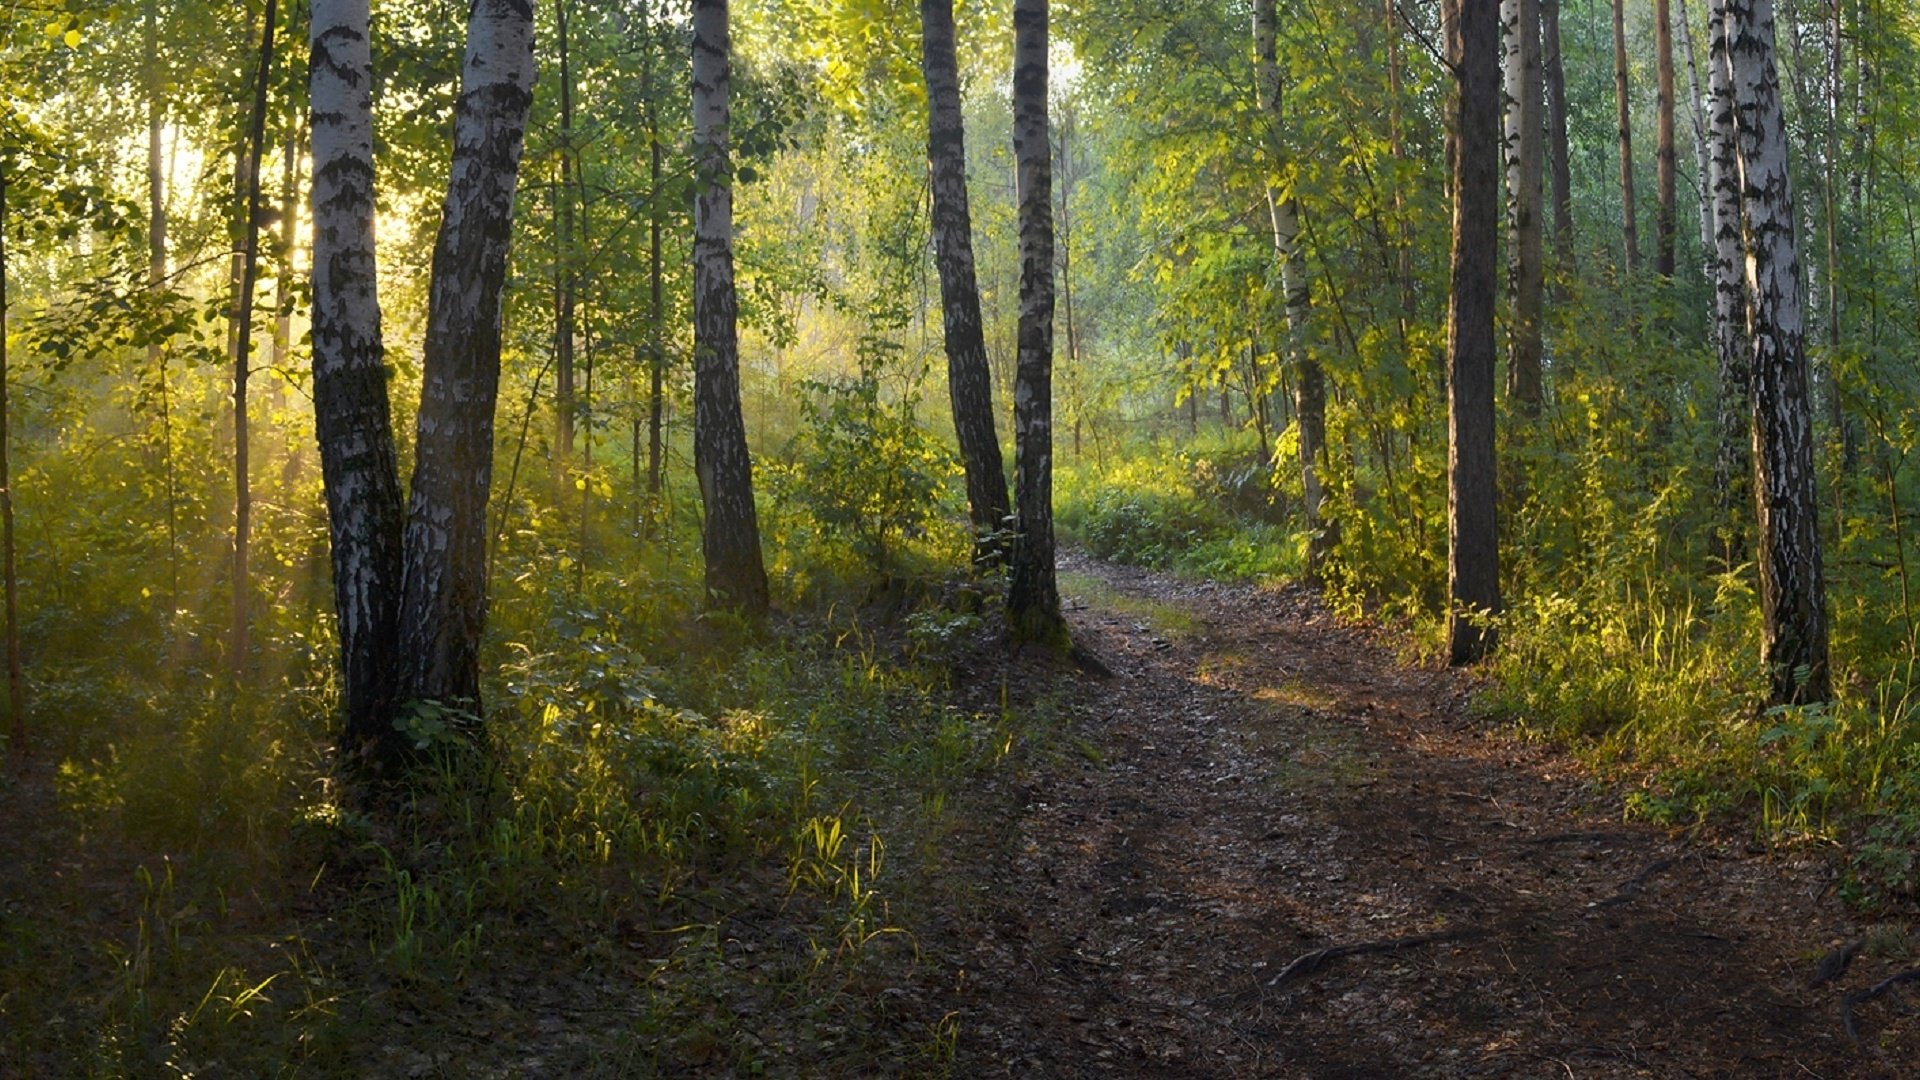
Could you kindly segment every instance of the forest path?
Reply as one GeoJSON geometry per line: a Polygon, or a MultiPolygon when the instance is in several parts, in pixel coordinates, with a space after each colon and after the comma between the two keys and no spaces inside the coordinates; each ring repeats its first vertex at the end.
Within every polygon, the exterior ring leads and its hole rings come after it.
{"type": "Polygon", "coordinates": [[[1841,1001],[1902,965],[1864,956],[1829,986],[1809,985],[1822,955],[1856,936],[1822,861],[1771,858],[1618,820],[1611,797],[1565,755],[1517,742],[1466,713],[1466,677],[1402,665],[1368,632],[1336,622],[1308,591],[1194,583],[1068,555],[1061,568],[1074,634],[1113,668],[1113,678],[1075,680],[1067,695],[1086,761],[1064,766],[1027,793],[1005,872],[953,960],[967,971],[955,1004],[962,1031],[955,1075],[1239,1077],[1855,1077],[1920,1075],[1920,1026],[1884,999],[1856,1008],[1863,1050],[1844,1034],[1841,1001]]]}

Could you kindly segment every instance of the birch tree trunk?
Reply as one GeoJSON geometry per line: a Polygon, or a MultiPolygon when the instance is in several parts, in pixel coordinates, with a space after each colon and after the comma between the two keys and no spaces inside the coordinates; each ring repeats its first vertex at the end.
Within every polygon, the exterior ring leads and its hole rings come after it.
{"type": "Polygon", "coordinates": [[[313,274],[312,349],[314,408],[328,515],[335,608],[341,645],[346,721],[342,749],[351,755],[376,749],[391,736],[391,713],[395,703],[404,515],[390,411],[377,283],[369,14],[369,0],[313,0],[309,32],[312,159],[313,274]]]}
{"type": "Polygon", "coordinates": [[[932,202],[931,223],[940,280],[949,387],[954,426],[965,473],[976,563],[984,566],[1004,557],[1004,545],[996,538],[1006,527],[1010,506],[1000,443],[995,429],[991,374],[988,365],[973,250],[952,0],[921,0],[923,69],[929,108],[928,160],[932,202]]]}
{"type": "Polygon", "coordinates": [[[1719,399],[1714,485],[1719,494],[1726,566],[1732,567],[1746,560],[1747,507],[1752,505],[1753,450],[1752,433],[1752,351],[1749,339],[1740,176],[1736,145],[1737,134],[1725,24],[1724,0],[1708,0],[1709,98],[1708,134],[1713,205],[1713,244],[1710,250],[1714,296],[1713,328],[1719,375],[1719,399]]]}
{"type": "Polygon", "coordinates": [[[1449,654],[1454,665],[1474,663],[1494,648],[1496,631],[1484,620],[1500,611],[1498,572],[1494,438],[1495,303],[1500,117],[1499,9],[1481,0],[1447,0],[1445,23],[1448,55],[1456,70],[1457,83],[1448,120],[1454,131],[1454,203],[1448,332],[1449,464],[1449,654]]]}
{"type": "Polygon", "coordinates": [[[704,534],[705,580],[710,602],[756,616],[767,610],[768,594],[752,487],[751,466],[740,401],[737,338],[737,297],[734,279],[730,139],[730,45],[728,0],[694,0],[692,56],[693,155],[699,181],[695,200],[694,279],[695,339],[695,467],[706,511],[704,534]]]}
{"type": "Polygon", "coordinates": [[[244,219],[232,379],[232,399],[234,414],[234,448],[235,520],[232,559],[230,665],[237,679],[244,670],[250,649],[249,570],[251,515],[249,413],[248,387],[252,354],[253,319],[258,272],[261,190],[260,175],[264,146],[265,124],[277,24],[277,0],[266,0],[243,175],[242,208],[244,219]]]}
{"type": "Polygon", "coordinates": [[[456,109],[451,173],[432,264],[414,473],[404,541],[403,599],[400,621],[400,700],[434,701],[479,714],[478,650],[486,616],[486,509],[490,490],[501,341],[501,293],[505,278],[516,187],[534,86],[532,0],[475,0],[470,12],[461,93],[456,109]]]}
{"type": "Polygon", "coordinates": [[[1704,111],[1705,92],[1701,82],[1690,13],[1686,0],[1679,0],[1678,8],[1682,42],[1689,76],[1691,106],[1688,111],[1693,132],[1697,177],[1699,230],[1704,270],[1709,288],[1713,288],[1716,262],[1711,154],[1708,147],[1707,123],[1704,111]]]}
{"type": "Polygon", "coordinates": [[[1624,250],[1624,266],[1628,275],[1638,274],[1639,256],[1631,130],[1630,91],[1624,20],[1624,0],[1613,0],[1612,13],[1615,54],[1616,115],[1619,156],[1619,182],[1622,204],[1622,239],[1624,250]]]}
{"type": "Polygon", "coordinates": [[[1576,269],[1572,207],[1567,95],[1560,30],[1560,0],[1540,0],[1542,31],[1542,62],[1547,120],[1548,157],[1552,188],[1551,194],[1555,259],[1559,274],[1571,275],[1576,269]]]}
{"type": "Polygon", "coordinates": [[[1501,17],[1505,42],[1503,79],[1505,92],[1504,159],[1508,196],[1507,208],[1509,301],[1507,393],[1527,418],[1538,417],[1542,404],[1542,310],[1544,275],[1541,229],[1543,142],[1543,90],[1540,68],[1539,0],[1503,0],[1501,17]]]}
{"type": "Polygon", "coordinates": [[[1015,397],[1017,518],[1009,588],[1008,611],[1010,630],[1017,640],[1060,643],[1066,637],[1057,588],[1052,510],[1052,355],[1055,306],[1050,133],[1048,109],[1048,0],[1014,0],[1013,138],[1017,170],[1021,260],[1020,309],[1015,397]]]}
{"type": "Polygon", "coordinates": [[[1670,0],[1654,0],[1656,57],[1656,230],[1655,273],[1670,280],[1676,272],[1677,211],[1676,187],[1675,84],[1670,0]]]}
{"type": "Polygon", "coordinates": [[[1255,0],[1253,10],[1257,105],[1267,117],[1267,145],[1270,161],[1266,196],[1270,214],[1276,258],[1280,266],[1286,316],[1286,360],[1296,370],[1295,410],[1299,428],[1299,454],[1306,522],[1311,535],[1308,553],[1308,575],[1319,575],[1336,537],[1324,520],[1322,470],[1327,460],[1324,371],[1305,345],[1312,297],[1299,244],[1301,229],[1297,199],[1272,181],[1290,171],[1283,133],[1281,78],[1277,57],[1275,0],[1255,0]]]}
{"type": "Polygon", "coordinates": [[[1771,700],[1777,704],[1823,701],[1829,697],[1828,638],[1813,467],[1812,424],[1786,132],[1775,55],[1773,0],[1722,0],[1737,131],[1737,152],[1746,225],[1746,275],[1753,354],[1753,409],[1763,630],[1763,658],[1769,674],[1771,700]]]}

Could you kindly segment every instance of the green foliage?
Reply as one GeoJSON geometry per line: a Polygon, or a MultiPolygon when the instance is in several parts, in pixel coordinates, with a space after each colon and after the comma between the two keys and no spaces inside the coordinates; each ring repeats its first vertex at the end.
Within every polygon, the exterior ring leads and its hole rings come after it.
{"type": "Polygon", "coordinates": [[[1281,503],[1271,487],[1271,472],[1258,457],[1230,445],[1132,457],[1104,471],[1082,467],[1063,474],[1058,491],[1057,525],[1067,537],[1103,557],[1200,576],[1236,579],[1268,579],[1297,570],[1304,552],[1304,539],[1296,543],[1282,524],[1281,503]]]}
{"type": "MultiPolygon", "coordinates": [[[[923,533],[944,508],[942,496],[958,471],[952,452],[921,428],[914,417],[917,400],[912,394],[891,402],[883,400],[877,364],[863,364],[861,372],[848,380],[803,382],[803,428],[790,449],[790,461],[769,471],[770,490],[780,506],[802,510],[825,536],[848,543],[875,572],[885,571],[900,540],[923,533]]],[[[865,342],[867,348],[885,355],[894,351],[886,342],[865,342]]]]}

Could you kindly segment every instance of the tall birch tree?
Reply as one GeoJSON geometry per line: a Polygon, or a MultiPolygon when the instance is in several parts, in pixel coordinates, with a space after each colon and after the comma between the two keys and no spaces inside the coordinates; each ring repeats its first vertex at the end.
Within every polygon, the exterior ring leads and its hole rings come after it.
{"type": "Polygon", "coordinates": [[[1065,634],[1057,587],[1052,509],[1052,357],[1055,306],[1051,166],[1052,148],[1048,113],[1049,13],[1047,0],[1014,0],[1013,132],[1017,179],[1021,261],[1019,326],[1015,390],[1016,468],[1016,527],[1009,586],[1008,613],[1011,632],[1018,640],[1061,641],[1065,634]]]}
{"type": "Polygon", "coordinates": [[[1544,278],[1543,247],[1541,232],[1544,94],[1540,68],[1539,0],[1503,0],[1501,17],[1505,44],[1503,70],[1505,96],[1504,159],[1507,188],[1508,269],[1509,296],[1507,393],[1525,416],[1538,417],[1542,404],[1542,309],[1544,278]]]}
{"type": "Polygon", "coordinates": [[[470,13],[460,96],[456,107],[451,173],[432,263],[414,472],[404,542],[403,593],[400,623],[401,699],[437,702],[477,710],[479,701],[478,651],[486,614],[486,509],[490,491],[500,361],[502,298],[516,189],[534,83],[532,0],[474,0],[470,13]]]}
{"type": "Polygon", "coordinates": [[[386,373],[377,282],[369,0],[312,0],[309,32],[311,105],[313,257],[312,350],[314,407],[331,538],[331,558],[347,717],[343,746],[352,754],[374,748],[388,731],[397,688],[397,643],[405,506],[399,484],[386,373]]]}
{"type": "Polygon", "coordinates": [[[1292,192],[1284,133],[1281,71],[1277,60],[1277,21],[1275,0],[1255,0],[1253,8],[1257,104],[1265,118],[1268,179],[1265,189],[1276,259],[1279,264],[1286,317],[1286,360],[1295,372],[1294,392],[1305,515],[1312,536],[1308,553],[1309,572],[1317,574],[1323,567],[1333,542],[1333,534],[1324,520],[1322,470],[1326,464],[1325,373],[1306,345],[1311,306],[1311,293],[1300,245],[1301,224],[1298,200],[1292,192]]]}
{"type": "Polygon", "coordinates": [[[1771,700],[1777,704],[1823,701],[1829,698],[1828,637],[1813,461],[1812,419],[1786,130],[1775,52],[1775,20],[1772,0],[1717,0],[1723,7],[1745,225],[1747,316],[1752,343],[1754,452],[1763,628],[1763,659],[1768,671],[1771,700]]]}
{"type": "Polygon", "coordinates": [[[692,54],[693,153],[698,182],[694,211],[695,415],[695,468],[706,512],[704,529],[705,583],[711,601],[753,616],[765,612],[769,601],[752,486],[751,466],[740,399],[737,327],[738,300],[734,281],[730,79],[731,67],[728,0],[694,0],[692,54]]]}
{"type": "Polygon", "coordinates": [[[1001,543],[994,539],[1005,529],[1010,507],[1001,449],[995,427],[992,394],[973,247],[952,0],[921,0],[923,76],[928,94],[928,149],[932,228],[941,289],[949,390],[954,425],[965,475],[977,563],[985,563],[1001,556],[1001,543]]]}
{"type": "Polygon", "coordinates": [[[1745,525],[1752,497],[1753,457],[1752,424],[1752,352],[1748,336],[1747,298],[1745,285],[1741,183],[1736,145],[1737,133],[1725,24],[1725,5],[1718,0],[1708,0],[1708,135],[1713,227],[1710,255],[1714,296],[1713,329],[1719,377],[1719,400],[1714,478],[1726,538],[1722,553],[1730,567],[1746,559],[1745,525]]]}

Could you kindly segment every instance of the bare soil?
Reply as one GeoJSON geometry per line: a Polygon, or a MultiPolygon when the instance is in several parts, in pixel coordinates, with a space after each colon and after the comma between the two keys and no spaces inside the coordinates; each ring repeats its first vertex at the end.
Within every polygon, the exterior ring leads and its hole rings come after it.
{"type": "Polygon", "coordinates": [[[1887,1077],[1920,1075],[1920,1027],[1892,993],[1852,1007],[1859,1041],[1846,1034],[1844,1001],[1912,963],[1872,945],[1837,978],[1814,986],[1821,959],[1868,932],[1835,896],[1831,861],[1811,854],[1757,851],[1740,836],[1689,835],[1620,820],[1618,797],[1561,752],[1516,740],[1468,711],[1469,676],[1399,663],[1376,633],[1334,620],[1308,591],[1187,582],[1072,556],[1064,561],[1073,632],[1113,673],[1071,677],[1062,705],[1077,714],[1082,753],[1022,790],[1019,809],[976,911],[924,946],[961,974],[942,1002],[960,1022],[955,1076],[1378,1077],[1887,1077]]]}

